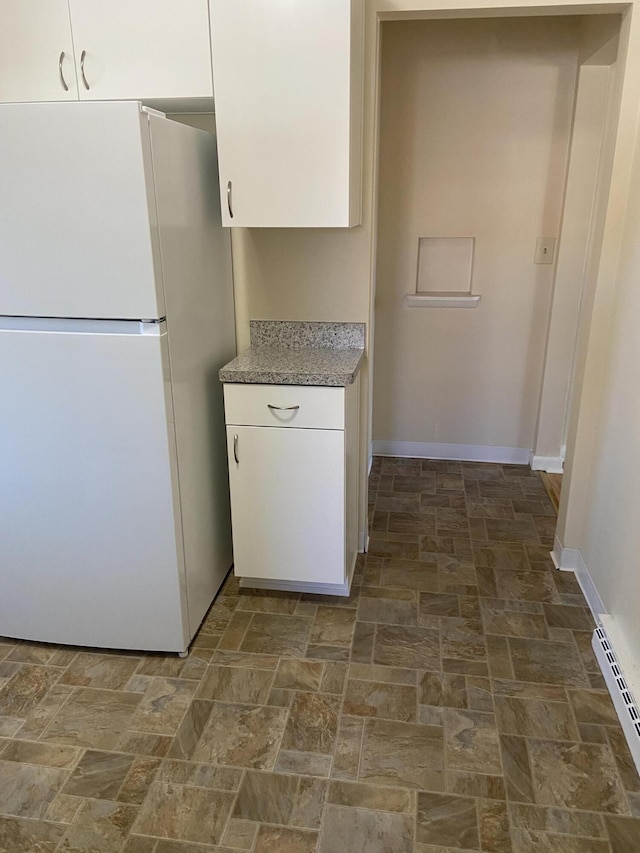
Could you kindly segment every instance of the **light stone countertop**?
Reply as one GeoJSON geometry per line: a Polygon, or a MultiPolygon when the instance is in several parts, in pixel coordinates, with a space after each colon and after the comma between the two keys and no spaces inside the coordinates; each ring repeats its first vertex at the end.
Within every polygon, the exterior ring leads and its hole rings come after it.
{"type": "Polygon", "coordinates": [[[235,383],[311,385],[321,386],[345,386],[354,382],[364,356],[365,326],[361,323],[304,323],[277,321],[250,321],[251,347],[219,370],[220,381],[235,383]]]}

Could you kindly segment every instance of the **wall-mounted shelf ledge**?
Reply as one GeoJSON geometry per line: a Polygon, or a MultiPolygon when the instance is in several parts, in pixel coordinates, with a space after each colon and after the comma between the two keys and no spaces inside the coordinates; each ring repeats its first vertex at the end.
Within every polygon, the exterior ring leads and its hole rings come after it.
{"type": "Polygon", "coordinates": [[[467,293],[432,293],[428,294],[409,294],[405,295],[405,307],[412,308],[430,308],[439,307],[462,308],[476,308],[480,300],[481,296],[467,293]]]}

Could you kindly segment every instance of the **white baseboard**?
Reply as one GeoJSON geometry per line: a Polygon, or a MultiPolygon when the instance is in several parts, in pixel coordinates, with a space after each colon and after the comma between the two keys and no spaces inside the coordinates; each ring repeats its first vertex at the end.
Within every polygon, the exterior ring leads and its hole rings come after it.
{"type": "Polygon", "coordinates": [[[554,547],[550,554],[552,560],[555,566],[558,570],[575,572],[579,565],[579,551],[575,549],[564,548],[556,534],[554,541],[554,547]]]}
{"type": "Polygon", "coordinates": [[[550,473],[555,473],[562,474],[563,470],[564,456],[558,456],[554,457],[548,456],[543,456],[535,455],[532,451],[530,458],[530,466],[532,470],[538,470],[550,473]]]}
{"type": "Polygon", "coordinates": [[[598,591],[579,550],[575,549],[564,548],[556,536],[551,557],[557,569],[564,571],[573,571],[595,620],[597,625],[601,624],[602,615],[607,613],[598,591]]]}
{"type": "Polygon", "coordinates": [[[373,440],[372,445],[373,455],[446,460],[457,461],[486,462],[528,465],[530,460],[530,450],[526,448],[455,444],[373,440]]]}
{"type": "Polygon", "coordinates": [[[368,532],[362,530],[359,534],[359,553],[366,553],[368,549],[369,539],[368,532]]]}
{"type": "Polygon", "coordinates": [[[582,591],[594,617],[597,625],[601,624],[602,615],[606,613],[606,609],[593,580],[585,564],[579,551],[578,552],[578,566],[575,570],[575,574],[582,591]]]}
{"type": "Polygon", "coordinates": [[[556,569],[561,570],[574,570],[562,566],[562,544],[556,535],[554,541],[554,549],[550,552],[550,556],[554,564],[556,569]]]}

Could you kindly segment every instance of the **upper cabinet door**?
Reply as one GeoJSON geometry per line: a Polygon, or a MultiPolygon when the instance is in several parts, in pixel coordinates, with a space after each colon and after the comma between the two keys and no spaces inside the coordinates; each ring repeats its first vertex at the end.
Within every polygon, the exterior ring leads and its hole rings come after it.
{"type": "Polygon", "coordinates": [[[76,100],[78,96],[76,81],[73,46],[67,0],[0,0],[0,102],[12,102],[46,100],[76,100]]]}
{"type": "Polygon", "coordinates": [[[224,225],[279,227],[342,227],[360,224],[361,164],[363,0],[210,0],[213,70],[223,215],[224,225]]]}
{"type": "Polygon", "coordinates": [[[211,98],[212,92],[208,5],[206,0],[108,0],[69,0],[77,65],[79,97],[85,100],[110,99],[144,99],[211,98]]]}

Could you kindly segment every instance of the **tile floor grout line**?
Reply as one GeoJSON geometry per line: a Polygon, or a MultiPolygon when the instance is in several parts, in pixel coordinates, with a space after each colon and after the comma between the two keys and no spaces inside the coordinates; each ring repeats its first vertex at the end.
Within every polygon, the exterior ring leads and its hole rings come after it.
{"type": "Polygon", "coordinates": [[[36,742],[47,743],[43,739],[55,719],[71,699],[77,692],[77,688],[74,686],[61,704],[57,709],[38,736],[36,742]]]}
{"type": "MultiPolygon", "coordinates": [[[[578,727],[577,718],[577,707],[572,702],[570,695],[570,689],[583,691],[587,694],[606,697],[606,691],[596,677],[597,671],[593,667],[585,637],[589,632],[585,630],[564,627],[552,628],[550,633],[546,626],[547,635],[543,639],[536,635],[535,620],[533,624],[534,636],[529,636],[530,632],[527,628],[527,620],[514,617],[516,621],[505,624],[525,627],[520,630],[515,630],[507,634],[488,634],[486,629],[496,628],[497,621],[488,622],[486,614],[491,611],[485,609],[485,603],[492,600],[505,601],[520,601],[528,605],[519,612],[524,614],[532,612],[542,616],[538,621],[545,626],[550,618],[550,613],[545,602],[552,602],[558,607],[571,607],[573,611],[563,610],[553,611],[553,620],[562,626],[565,619],[557,619],[558,616],[567,618],[570,624],[574,623],[579,625],[578,608],[584,606],[569,584],[559,585],[555,578],[549,574],[548,556],[543,555],[542,551],[545,547],[540,532],[549,528],[549,522],[543,520],[545,516],[540,516],[540,521],[533,517],[536,527],[536,541],[529,544],[518,542],[511,543],[486,539],[482,540],[471,539],[472,533],[479,531],[486,520],[474,527],[473,522],[468,531],[467,538],[456,536],[454,532],[441,530],[439,542],[433,542],[432,547],[439,549],[450,551],[454,557],[462,563],[466,561],[475,567],[475,583],[466,585],[448,578],[448,586],[442,585],[436,595],[450,594],[450,600],[456,602],[459,609],[456,615],[448,616],[444,615],[436,617],[441,634],[456,624],[456,619],[460,620],[458,624],[475,621],[485,649],[484,661],[489,661],[486,646],[489,635],[495,637],[499,649],[504,647],[511,660],[516,649],[522,654],[529,648],[529,644],[533,642],[534,655],[530,664],[527,664],[528,654],[520,659],[516,673],[514,663],[508,678],[494,678],[486,673],[478,677],[473,675],[474,670],[479,671],[473,664],[481,660],[469,649],[466,653],[462,647],[455,650],[452,646],[450,653],[444,646],[439,644],[437,670],[422,670],[426,672],[436,671],[445,675],[444,670],[445,665],[453,678],[457,669],[462,671],[458,674],[462,679],[469,698],[466,703],[467,709],[487,720],[494,720],[493,730],[501,737],[498,725],[496,706],[497,697],[502,696],[506,702],[511,701],[515,702],[515,708],[525,708],[529,697],[539,703],[534,707],[547,708],[550,712],[555,707],[569,706],[569,716],[574,726],[578,727]],[[561,650],[561,654],[575,655],[576,663],[585,680],[581,685],[575,684],[573,688],[562,675],[560,671],[556,672],[552,667],[545,673],[545,668],[540,669],[540,662],[543,658],[552,653],[554,646],[561,650]],[[536,584],[540,584],[539,591],[535,592],[532,585],[531,589],[522,588],[526,598],[521,598],[514,587],[511,597],[499,595],[502,591],[506,591],[510,587],[501,585],[501,562],[511,574],[518,574],[521,579],[517,586],[524,582],[528,573],[533,572],[536,576],[536,584]],[[492,589],[482,585],[484,575],[495,575],[495,581],[498,585],[495,591],[495,596],[479,595],[492,589]],[[490,571],[479,572],[479,563],[489,562],[496,560],[498,565],[489,567],[490,571]],[[548,581],[554,594],[549,593],[543,596],[544,586],[548,581]],[[519,674],[536,680],[524,681],[517,677],[519,674]],[[450,662],[443,659],[445,654],[453,655],[450,662]],[[492,708],[487,704],[490,697],[492,704],[492,708]],[[542,581],[543,577],[547,577],[547,581],[542,581]],[[551,679],[549,681],[540,679],[551,679]],[[485,695],[486,690],[490,691],[485,695]]],[[[391,786],[397,791],[409,791],[411,807],[409,814],[413,815],[412,828],[408,831],[413,834],[413,841],[411,845],[401,842],[401,853],[410,853],[410,849],[415,853],[419,843],[417,839],[420,826],[425,826],[430,819],[429,809],[423,812],[418,820],[418,801],[419,791],[424,789],[405,789],[395,785],[392,780],[393,772],[386,779],[381,774],[374,783],[367,780],[361,780],[362,768],[362,763],[365,759],[374,761],[373,766],[375,771],[377,760],[374,746],[370,745],[365,746],[366,730],[372,723],[366,714],[355,714],[352,719],[358,722],[358,743],[356,777],[356,782],[348,781],[342,782],[333,779],[333,775],[338,745],[338,736],[344,716],[345,703],[350,683],[362,684],[378,682],[386,669],[391,673],[393,668],[391,663],[379,664],[373,663],[376,656],[376,637],[382,623],[369,623],[374,625],[369,654],[365,656],[367,663],[352,660],[354,647],[355,633],[355,627],[349,648],[349,660],[344,668],[344,679],[341,692],[337,694],[325,694],[339,699],[339,705],[336,723],[336,736],[330,757],[329,770],[329,776],[325,778],[323,787],[327,794],[331,785],[336,784],[352,785],[363,792],[369,789],[373,792],[382,790],[391,786]],[[353,666],[363,666],[354,678],[353,666]],[[376,671],[375,667],[381,667],[380,671],[376,671]],[[366,748],[368,757],[364,755],[366,748]],[[371,667],[367,671],[364,667],[371,667]]],[[[540,819],[551,820],[550,814],[552,810],[557,809],[566,815],[566,820],[570,820],[572,815],[584,815],[584,819],[576,817],[576,823],[572,825],[575,832],[563,834],[552,831],[562,827],[559,825],[554,827],[550,822],[545,828],[545,832],[540,831],[542,841],[542,834],[547,844],[559,843],[559,837],[564,837],[578,838],[576,832],[589,830],[589,820],[598,820],[603,835],[587,836],[597,841],[601,841],[603,849],[607,844],[607,850],[611,853],[609,842],[605,838],[606,833],[604,819],[607,818],[607,828],[615,817],[611,818],[610,811],[622,808],[623,812],[628,815],[632,807],[630,799],[632,791],[625,789],[625,781],[622,777],[625,764],[620,764],[615,756],[615,766],[612,767],[620,797],[617,802],[610,805],[603,800],[592,800],[573,797],[564,802],[564,795],[544,796],[551,802],[557,799],[558,805],[536,805],[537,795],[533,796],[534,802],[530,807],[539,810],[540,819]],[[592,808],[587,808],[592,803],[596,808],[595,812],[592,808]],[[583,807],[579,809],[574,808],[576,804],[583,807]]],[[[424,707],[440,708],[442,715],[443,754],[442,763],[444,777],[443,796],[447,797],[453,795],[448,792],[453,790],[453,784],[462,786],[457,790],[464,790],[463,786],[473,786],[473,791],[471,795],[453,794],[454,797],[468,796],[473,798],[476,824],[481,834],[483,821],[489,821],[488,827],[492,820],[507,822],[513,839],[522,832],[529,832],[512,824],[511,819],[516,812],[518,805],[527,807],[527,802],[505,800],[482,797],[480,793],[491,794],[500,793],[494,788],[490,790],[488,786],[494,784],[488,780],[495,778],[497,784],[498,780],[505,781],[504,770],[504,752],[499,750],[501,773],[497,775],[462,770],[459,782],[450,784],[446,777],[451,774],[448,766],[447,751],[444,740],[446,729],[445,713],[451,705],[450,701],[445,705],[443,700],[439,700],[440,705],[424,707]],[[484,806],[485,800],[488,805],[484,806]],[[475,783],[473,777],[476,777],[475,783]]],[[[219,650],[220,658],[214,661],[214,657],[217,653],[213,644],[219,646],[220,640],[233,618],[232,614],[226,622],[222,632],[215,632],[215,640],[209,640],[200,647],[194,642],[193,648],[202,648],[208,656],[204,671],[197,667],[192,672],[193,678],[184,680],[194,687],[194,694],[199,690],[205,676],[212,666],[230,667],[235,666],[239,671],[243,669],[252,670],[257,669],[252,665],[258,661],[258,656],[248,652],[243,653],[239,650],[250,628],[255,621],[255,616],[258,610],[238,611],[237,606],[239,593],[234,582],[226,587],[230,603],[236,602],[234,611],[230,611],[225,607],[221,608],[212,619],[212,624],[221,624],[220,617],[227,613],[238,613],[245,612],[249,614],[242,637],[236,638],[236,649],[227,651],[219,650]],[[231,658],[235,655],[235,659],[225,660],[225,653],[231,658]]],[[[547,739],[543,737],[533,738],[521,733],[531,730],[527,728],[520,729],[515,728],[517,741],[523,746],[529,768],[529,777],[533,785],[533,757],[530,751],[530,745],[538,744],[542,745],[547,744],[549,750],[555,750],[555,744],[561,743],[577,750],[579,756],[581,749],[585,757],[601,760],[614,761],[614,744],[613,733],[617,731],[615,724],[607,726],[598,722],[588,722],[584,725],[597,725],[602,730],[605,740],[604,744],[593,744],[582,740],[582,733],[578,730],[575,735],[579,740],[560,741],[556,738],[547,739]]],[[[385,576],[385,566],[390,562],[389,558],[383,557],[377,558],[365,556],[359,559],[356,582],[354,586],[354,603],[358,603],[359,599],[367,597],[367,593],[370,588],[376,590],[377,595],[384,599],[385,590],[403,589],[387,582],[383,586],[383,581],[388,581],[390,576],[385,576]],[[367,561],[371,560],[369,572],[367,568],[367,561]]],[[[65,697],[62,693],[62,701],[57,706],[55,696],[52,696],[52,704],[46,716],[46,723],[39,732],[36,723],[37,718],[33,715],[32,722],[24,721],[20,726],[31,725],[33,733],[23,740],[30,742],[29,737],[35,737],[37,742],[51,731],[51,724],[60,715],[64,716],[63,710],[66,706],[85,686],[71,686],[65,697]]],[[[434,470],[429,472],[430,476],[438,485],[438,489],[443,486],[449,487],[455,481],[446,478],[455,474],[461,475],[462,488],[472,493],[481,493],[476,484],[482,485],[481,479],[469,483],[464,475],[471,466],[443,463],[434,464],[434,470]]],[[[377,820],[379,815],[384,814],[380,810],[380,804],[376,802],[375,796],[381,796],[377,794],[368,801],[365,795],[363,802],[367,805],[350,806],[337,805],[337,811],[331,811],[332,819],[345,819],[345,829],[352,817],[358,814],[368,816],[366,820],[377,820]],[[359,811],[352,811],[355,807],[359,811]]],[[[160,741],[165,740],[170,743],[173,736],[152,735],[141,731],[127,742],[131,749],[150,751],[154,748],[154,740],[160,745],[160,741]],[[144,740],[146,734],[148,739],[144,740]]],[[[378,485],[393,490],[396,485],[403,485],[400,480],[394,482],[394,477],[401,478],[404,473],[402,468],[398,463],[396,472],[391,475],[381,474],[382,460],[372,469],[378,479],[378,485]]],[[[436,500],[443,506],[448,506],[453,509],[465,510],[465,501],[458,492],[449,488],[445,489],[436,500]]],[[[233,810],[242,786],[242,781],[249,771],[233,764],[227,765],[222,765],[205,762],[204,766],[213,767],[225,767],[231,770],[241,769],[240,782],[234,793],[233,801],[223,829],[222,839],[233,814],[233,810]]],[[[415,692],[415,698],[414,713],[417,712],[415,729],[425,724],[420,724],[419,717],[421,705],[420,700],[420,674],[421,668],[411,667],[413,674],[411,683],[415,692]]],[[[289,844],[293,843],[296,836],[291,834],[293,828],[290,823],[286,825],[281,825],[283,834],[265,836],[261,844],[266,844],[269,838],[269,844],[277,843],[276,838],[288,839],[289,844]]],[[[269,771],[260,771],[260,777],[268,777],[274,775],[281,775],[297,779],[296,788],[299,794],[304,778],[315,779],[320,783],[323,777],[308,776],[298,773],[273,774],[269,771]]],[[[520,482],[514,475],[521,473],[519,468],[505,469],[500,465],[497,470],[497,474],[506,485],[508,478],[510,483],[516,484],[520,482]],[[507,474],[514,474],[512,479],[507,477],[507,474]]],[[[299,691],[294,691],[290,694],[292,698],[287,708],[287,713],[278,748],[278,755],[282,750],[282,742],[286,728],[293,714],[293,703],[295,696],[299,695],[299,691]]],[[[322,844],[323,833],[328,834],[333,832],[325,819],[328,810],[324,809],[322,815],[319,833],[316,837],[316,846],[322,844]]],[[[117,750],[102,749],[97,751],[108,752],[120,755],[125,755],[131,758],[131,764],[130,771],[135,766],[135,762],[144,760],[145,756],[141,753],[121,752],[117,750]]],[[[407,686],[400,681],[387,682],[384,678],[381,682],[384,686],[385,692],[392,696],[396,690],[402,693],[400,689],[407,686]]],[[[312,612],[301,614],[308,618],[309,627],[305,636],[305,643],[304,654],[310,653],[310,632],[315,620],[315,616],[312,612]]],[[[182,838],[188,824],[184,823],[169,831],[176,837],[176,846],[188,843],[182,838]]],[[[522,492],[524,501],[533,501],[537,499],[536,495],[532,494],[532,486],[527,482],[523,481],[522,492]]],[[[623,821],[629,820],[630,824],[624,824],[624,832],[635,832],[638,825],[638,819],[633,817],[623,817],[623,821]]],[[[427,590],[413,589],[413,606],[420,610],[420,599],[427,590]]],[[[393,826],[399,826],[392,813],[387,813],[390,819],[384,818],[384,823],[379,825],[386,827],[389,832],[393,826]]],[[[390,713],[382,708],[372,720],[378,719],[386,724],[392,724],[397,721],[388,719],[384,714],[390,713]]],[[[182,669],[176,676],[172,673],[165,676],[158,670],[147,678],[182,678],[182,669]]],[[[63,671],[70,669],[79,654],[85,654],[87,660],[91,661],[91,653],[86,651],[77,653],[67,664],[63,671]]],[[[421,550],[420,556],[425,565],[437,562],[435,552],[428,555],[428,560],[424,561],[424,556],[427,552],[421,550]]],[[[74,826],[86,828],[86,819],[84,823],[79,810],[74,817],[74,826]]],[[[178,760],[181,765],[194,766],[198,762],[193,762],[193,757],[187,758],[183,757],[178,760]]],[[[70,831],[68,825],[63,827],[63,836],[58,841],[58,847],[63,844],[70,831]]],[[[388,520],[393,519],[392,511],[386,511],[386,527],[397,526],[388,520]]],[[[141,658],[135,669],[136,673],[145,669],[144,661],[151,658],[141,658]]],[[[289,659],[291,652],[285,650],[282,655],[278,656],[276,663],[289,659]]],[[[414,471],[418,470],[422,473],[423,462],[413,460],[412,464],[414,471]]],[[[270,670],[266,669],[265,673],[271,672],[271,689],[276,676],[277,666],[270,670]]],[[[329,662],[322,660],[322,676],[325,676],[329,668],[329,662]]],[[[24,662],[25,667],[29,665],[46,667],[47,665],[37,661],[24,662]]],[[[21,740],[19,732],[14,732],[12,738],[6,738],[7,742],[12,739],[21,740]]],[[[119,688],[103,688],[115,695],[120,692],[119,688]]],[[[276,615],[280,611],[269,608],[264,613],[276,615]]],[[[393,624],[394,631],[402,631],[403,624],[393,624]]],[[[122,786],[126,784],[126,779],[121,782],[116,796],[120,796],[122,786]]],[[[256,831],[252,843],[254,849],[258,843],[256,831]]],[[[161,767],[171,759],[161,757],[161,767]]],[[[432,517],[436,517],[436,507],[431,505],[432,517]]],[[[213,700],[207,700],[211,708],[217,699],[214,695],[213,700]]],[[[200,842],[193,841],[194,849],[200,849],[200,842]]],[[[437,844],[438,836],[430,836],[430,840],[437,844]]],[[[424,629],[431,626],[425,624],[418,624],[418,628],[424,629]]],[[[331,684],[328,680],[326,686],[335,688],[336,681],[331,684]]],[[[360,624],[356,608],[355,617],[356,625],[360,624]]],[[[481,836],[479,846],[487,846],[481,836]]],[[[57,674],[55,681],[56,686],[62,675],[57,674]]],[[[78,752],[77,762],[81,760],[83,752],[78,752]]],[[[423,506],[422,502],[413,500],[416,506],[423,506]]],[[[138,730],[127,729],[128,733],[132,735],[138,730]]],[[[489,466],[482,466],[482,471],[491,470],[489,466]]],[[[544,765],[538,764],[538,776],[544,765]]],[[[144,694],[134,691],[139,697],[139,702],[144,694]]],[[[267,707],[268,697],[260,707],[267,707]]],[[[84,799],[82,803],[91,803],[92,799],[84,799]]],[[[425,663],[424,659],[419,661],[416,657],[415,663],[425,663]]],[[[28,656],[28,649],[19,655],[28,656]]],[[[241,761],[246,762],[246,757],[238,756],[241,761]]],[[[4,655],[8,656],[13,652],[9,649],[4,655]]],[[[377,486],[374,492],[375,496],[380,490],[377,486]]],[[[596,719],[594,710],[591,714],[591,718],[596,719]]],[[[183,816],[176,815],[182,821],[186,820],[183,816]]],[[[470,505],[466,505],[467,512],[471,511],[470,505]]],[[[393,655],[399,654],[400,645],[393,655]]],[[[192,789],[190,785],[185,785],[184,789],[192,789]]],[[[429,525],[432,523],[427,519],[424,524],[429,525]]],[[[154,844],[154,849],[160,842],[156,840],[154,844]]],[[[376,512],[373,505],[369,512],[376,512]]],[[[287,616],[299,614],[287,612],[287,616]]],[[[51,696],[48,689],[45,696],[51,696]]],[[[521,824],[521,817],[518,813],[518,820],[521,824]]],[[[605,702],[604,697],[597,702],[605,702]]],[[[326,843],[322,849],[326,853],[326,843]]],[[[43,745],[50,742],[42,740],[43,745]]],[[[468,763],[466,758],[461,764],[468,763]]],[[[87,689],[92,689],[90,685],[86,685],[87,689]]],[[[64,737],[64,725],[61,730],[64,737]]],[[[511,612],[505,607],[504,612],[511,612]]],[[[193,693],[190,702],[194,701],[193,693]]],[[[91,740],[90,731],[87,737],[91,740]]],[[[90,746],[85,749],[96,749],[90,746]]],[[[73,769],[69,769],[69,773],[73,773],[73,769]]],[[[585,834],[580,838],[588,838],[585,834]]],[[[370,853],[378,853],[373,849],[370,853]]],[[[220,758],[225,759],[221,752],[220,758]]],[[[522,818],[527,814],[523,811],[522,818]]],[[[520,513],[520,518],[526,514],[520,513]]],[[[422,548],[422,538],[419,544],[422,548]]],[[[337,673],[331,674],[337,678],[337,673]]],[[[24,762],[32,768],[29,762],[24,762]]],[[[436,799],[441,795],[436,793],[436,799]]],[[[308,828],[302,831],[312,831],[308,828]]],[[[195,837],[192,832],[189,837],[195,837]]],[[[85,808],[81,803],[80,809],[85,808]]],[[[453,830],[453,823],[449,828],[453,830]]],[[[509,488],[515,489],[512,484],[509,488]]],[[[126,685],[123,691],[127,692],[126,685]]],[[[401,668],[400,663],[395,664],[401,668]]],[[[332,601],[325,604],[331,605],[332,601]]],[[[54,668],[51,664],[50,671],[54,668]]],[[[543,730],[538,733],[543,735],[543,730]]],[[[218,759],[218,753],[214,758],[218,759]]],[[[594,729],[593,735],[597,734],[594,729]]],[[[60,815],[65,813],[61,810],[60,815]]],[[[255,607],[259,604],[257,600],[255,607]]],[[[102,688],[92,688],[101,690],[102,688]]],[[[119,852],[124,853],[124,849],[119,852]]],[[[589,735],[588,731],[584,734],[589,735]]],[[[357,824],[363,826],[366,824],[357,824]]]]}

